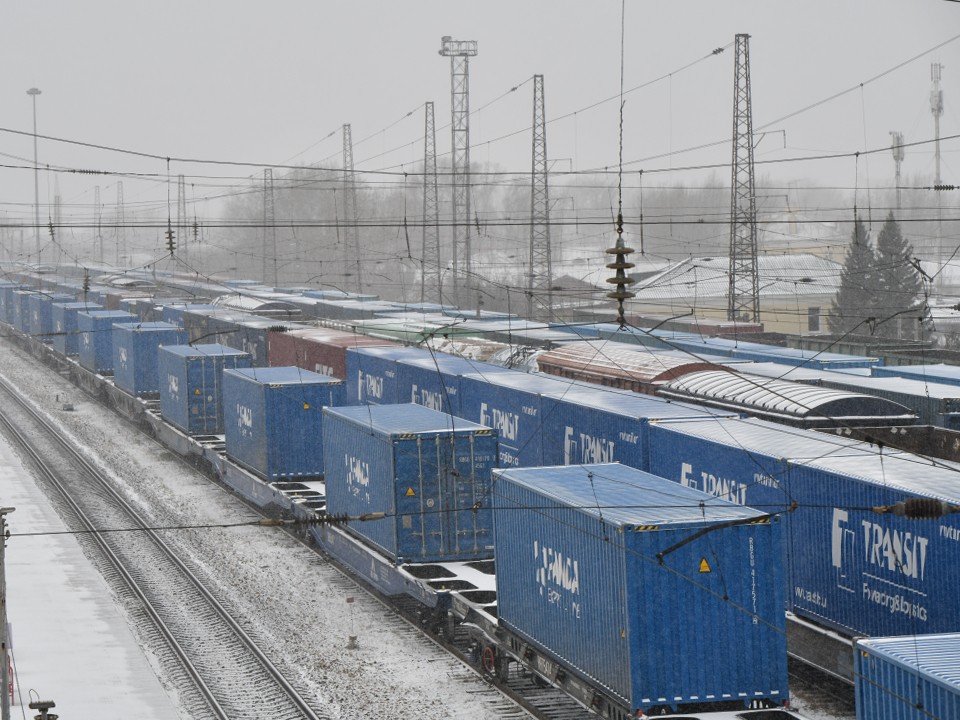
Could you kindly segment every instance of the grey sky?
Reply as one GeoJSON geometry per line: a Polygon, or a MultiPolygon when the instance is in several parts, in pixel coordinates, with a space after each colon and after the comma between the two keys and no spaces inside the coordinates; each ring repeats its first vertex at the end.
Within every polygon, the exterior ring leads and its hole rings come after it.
{"type": "MultiPolygon", "coordinates": [[[[151,2],[124,0],[7,0],[0,32],[0,128],[29,132],[32,120],[28,88],[37,86],[38,134],[163,156],[257,163],[340,163],[340,125],[352,123],[357,169],[410,168],[422,159],[423,102],[436,103],[439,153],[449,151],[450,61],[437,55],[442,35],[479,41],[479,54],[470,64],[473,160],[523,172],[530,169],[531,76],[544,73],[548,121],[548,146],[556,171],[617,165],[617,101],[598,103],[619,93],[621,2],[461,0],[322,2],[318,0],[206,0],[151,2]]],[[[649,171],[649,184],[696,183],[703,174],[652,171],[730,162],[734,34],[749,32],[755,129],[852,87],[960,34],[960,3],[938,0],[694,0],[667,2],[628,0],[625,13],[624,85],[628,89],[666,77],[626,96],[624,154],[628,169],[649,171]],[[667,153],[720,141],[718,146],[666,157],[667,153]]],[[[768,128],[785,132],[766,136],[757,148],[758,161],[888,147],[891,130],[901,130],[909,143],[933,138],[929,103],[931,62],[942,62],[946,109],[940,125],[943,137],[960,132],[960,39],[851,92],[768,128]]],[[[764,166],[760,171],[797,184],[854,185],[891,186],[894,163],[887,152],[864,158],[764,166]]],[[[166,175],[166,162],[40,140],[40,165],[166,175]]],[[[262,168],[173,163],[169,174],[189,176],[191,199],[219,195],[240,177],[262,175],[262,168]]],[[[101,203],[115,202],[117,177],[57,174],[65,216],[89,217],[94,185],[101,185],[101,203]]],[[[33,169],[0,168],[1,207],[11,222],[30,221],[33,201],[33,169]]],[[[156,178],[123,178],[128,212],[166,202],[167,184],[156,178]]],[[[0,133],[0,165],[31,166],[33,149],[28,135],[0,133]]],[[[902,172],[933,177],[932,145],[908,149],[902,172]]],[[[960,182],[960,141],[943,142],[944,181],[960,182]]],[[[53,200],[55,174],[40,173],[40,204],[53,200]]],[[[198,213],[213,214],[215,206],[207,203],[198,213]]],[[[728,170],[715,171],[726,183],[728,170]]]]}

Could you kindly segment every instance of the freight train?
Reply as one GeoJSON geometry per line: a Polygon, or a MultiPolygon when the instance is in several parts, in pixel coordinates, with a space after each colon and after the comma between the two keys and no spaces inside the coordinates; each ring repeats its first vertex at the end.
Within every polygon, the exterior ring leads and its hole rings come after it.
{"type": "MultiPolygon", "coordinates": [[[[495,486],[538,495],[538,509],[516,533],[551,514],[617,538],[637,533],[638,545],[612,543],[632,558],[650,559],[651,549],[638,534],[666,529],[675,521],[690,536],[698,534],[693,518],[625,511],[608,483],[645,489],[635,503],[648,507],[653,475],[669,479],[676,506],[730,515],[740,506],[740,520],[776,519],[784,548],[773,561],[753,556],[747,575],[767,581],[783,568],[784,603],[802,630],[791,637],[813,637],[813,656],[826,635],[847,637],[951,632],[959,627],[954,584],[960,532],[955,468],[843,438],[741,417],[739,413],[604,388],[585,382],[523,373],[332,329],[305,326],[153,297],[111,300],[108,292],[95,295],[126,315],[98,316],[89,299],[47,282],[42,292],[18,277],[0,285],[0,316],[33,352],[69,373],[79,385],[107,401],[177,452],[206,468],[254,503],[311,518],[329,502],[323,477],[331,472],[329,457],[296,466],[308,449],[278,441],[284,432],[316,421],[321,407],[361,407],[371,418],[377,406],[424,405],[454,425],[495,431],[495,486]],[[257,373],[274,364],[297,368],[285,389],[257,373]],[[323,370],[321,398],[304,399],[314,370],[323,370]],[[620,472],[640,474],[616,481],[620,472]]],[[[365,536],[366,523],[396,523],[394,539],[402,538],[404,517],[443,515],[432,507],[389,519],[348,505],[370,487],[360,458],[347,469],[353,491],[328,510],[355,518],[342,527],[324,523],[310,530],[316,541],[380,590],[415,597],[438,627],[466,629],[475,638],[479,665],[496,676],[517,663],[607,717],[626,717],[638,711],[690,710],[691,706],[782,704],[787,688],[772,675],[753,697],[722,698],[725,688],[642,688],[637,678],[611,674],[586,652],[563,616],[546,631],[516,605],[503,623],[499,599],[527,574],[538,580],[533,590],[576,618],[570,587],[582,587],[568,560],[544,539],[535,541],[541,565],[499,573],[503,560],[524,559],[500,554],[493,573],[493,538],[476,557],[412,556],[365,536]]],[[[621,622],[626,663],[644,667],[634,638],[637,607],[608,605],[621,622]]],[[[463,520],[499,505],[501,493],[488,492],[449,512],[463,520]]],[[[853,678],[850,646],[819,662],[853,678]]],[[[411,487],[389,505],[448,496],[411,487]]],[[[643,591],[643,567],[622,580],[626,594],[643,591]]],[[[768,637],[750,652],[768,652],[780,668],[777,645],[768,637]]],[[[780,612],[770,617],[754,608],[745,615],[776,628],[780,612]]],[[[732,562],[718,530],[714,561],[732,562]]],[[[658,656],[673,657],[669,639],[659,638],[658,656]]],[[[768,540],[747,540],[747,546],[769,552],[768,540]]],[[[692,619],[677,616],[662,622],[673,629],[692,619]]],[[[453,537],[462,537],[465,523],[453,523],[453,537]]],[[[492,527],[511,527],[507,515],[492,527]]],[[[421,528],[417,538],[441,533],[421,528]]],[[[602,558],[602,547],[582,551],[602,558]]],[[[742,579],[739,567],[726,580],[742,579]]],[[[693,622],[709,616],[698,609],[693,622]]]]}

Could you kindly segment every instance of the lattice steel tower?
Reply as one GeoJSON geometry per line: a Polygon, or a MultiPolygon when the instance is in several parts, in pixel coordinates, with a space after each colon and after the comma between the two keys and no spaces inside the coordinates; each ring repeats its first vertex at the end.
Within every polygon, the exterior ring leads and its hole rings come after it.
{"type": "Polygon", "coordinates": [[[100,186],[96,184],[94,196],[94,217],[95,239],[95,260],[102,265],[104,259],[102,229],[102,212],[100,186]]]}
{"type": "Polygon", "coordinates": [[[891,148],[895,164],[895,173],[896,203],[898,214],[898,219],[900,219],[901,203],[901,166],[905,156],[903,147],[904,141],[903,133],[898,131],[891,131],[891,148]]]}
{"type": "Polygon", "coordinates": [[[542,315],[549,319],[552,311],[552,258],[550,228],[549,197],[543,75],[534,75],[533,130],[532,166],[531,179],[531,219],[529,260],[528,317],[536,318],[542,315]]]}
{"type": "Polygon", "coordinates": [[[452,161],[453,217],[453,245],[452,262],[454,287],[459,300],[462,282],[471,283],[472,277],[470,176],[469,109],[469,57],[477,55],[477,41],[454,41],[450,36],[443,36],[439,55],[451,57],[452,161]]]}
{"type": "Polygon", "coordinates": [[[277,269],[276,216],[275,207],[274,179],[272,168],[265,168],[263,178],[263,221],[262,244],[262,281],[266,283],[272,258],[272,278],[274,287],[278,286],[277,269]]]}
{"type": "Polygon", "coordinates": [[[759,301],[757,253],[756,198],[755,190],[751,95],[750,90],[748,34],[737,34],[735,40],[735,97],[733,121],[733,148],[731,188],[729,289],[728,294],[728,319],[759,321],[759,301]]]}
{"type": "Polygon", "coordinates": [[[352,132],[350,124],[343,124],[343,179],[345,219],[344,232],[345,237],[344,252],[344,271],[345,279],[348,274],[348,268],[354,263],[356,268],[356,292],[362,292],[362,286],[360,252],[358,233],[358,220],[357,199],[353,157],[352,132]]]}
{"type": "Polygon", "coordinates": [[[934,118],[935,130],[935,179],[934,184],[938,185],[942,184],[941,175],[940,130],[940,118],[943,114],[944,109],[943,102],[943,92],[940,88],[942,64],[934,62],[931,66],[931,78],[932,82],[931,97],[931,111],[934,118]]]}
{"type": "Polygon", "coordinates": [[[423,228],[422,249],[421,302],[442,302],[441,283],[441,261],[439,231],[439,210],[434,109],[434,102],[427,102],[425,106],[424,165],[423,188],[423,228]]]}

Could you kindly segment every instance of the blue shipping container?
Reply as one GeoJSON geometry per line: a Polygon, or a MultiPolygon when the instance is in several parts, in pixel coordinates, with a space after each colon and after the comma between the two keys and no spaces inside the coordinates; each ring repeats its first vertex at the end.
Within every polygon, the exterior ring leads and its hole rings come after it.
{"type": "Polygon", "coordinates": [[[13,313],[11,319],[11,323],[14,328],[24,333],[29,333],[30,318],[29,305],[30,298],[37,293],[33,290],[23,289],[19,289],[12,292],[12,305],[13,313]]]}
{"type": "Polygon", "coordinates": [[[397,394],[398,402],[412,402],[432,409],[461,416],[460,389],[460,376],[467,374],[478,374],[484,376],[502,372],[512,372],[504,368],[435,351],[425,357],[413,358],[406,356],[401,357],[396,363],[397,394]]]}
{"type": "Polygon", "coordinates": [[[324,475],[322,436],[322,408],[326,406],[342,406],[345,401],[345,386],[343,381],[294,367],[265,368],[225,370],[223,376],[224,430],[226,454],[264,479],[271,480],[287,477],[320,476],[324,475]]]}
{"type": "Polygon", "coordinates": [[[347,394],[349,404],[392,404],[408,401],[398,396],[397,371],[397,360],[405,357],[413,359],[430,358],[430,352],[424,349],[392,346],[376,347],[347,348],[345,354],[347,394]]]}
{"type": "Polygon", "coordinates": [[[744,702],[764,698],[780,703],[788,700],[780,522],[757,511],[714,499],[703,493],[619,464],[495,470],[494,524],[499,622],[588,681],[601,685],[631,710],[729,700],[744,702]],[[712,531],[696,539],[694,534],[712,527],[712,531]]]}
{"type": "Polygon", "coordinates": [[[30,319],[28,332],[42,342],[51,342],[53,329],[52,306],[53,302],[68,302],[73,301],[73,297],[65,294],[55,294],[37,293],[30,297],[28,302],[30,319]]]}
{"type": "Polygon", "coordinates": [[[543,465],[542,426],[543,420],[542,395],[562,393],[574,385],[573,381],[515,371],[510,371],[485,375],[467,374],[460,378],[460,416],[498,430],[500,449],[499,466],[504,467],[514,466],[525,467],[543,465]]]}
{"type": "Polygon", "coordinates": [[[863,639],[856,642],[854,661],[857,718],[861,720],[922,720],[960,718],[960,634],[931,635],[863,639]]]}
{"type": "Polygon", "coordinates": [[[171,324],[160,322],[143,322],[130,325],[117,325],[114,331],[113,345],[114,359],[114,381],[117,386],[131,394],[140,397],[158,397],[160,385],[158,366],[158,354],[161,347],[182,345],[186,343],[186,332],[171,324]]]}
{"type": "Polygon", "coordinates": [[[77,319],[78,312],[86,311],[101,310],[101,306],[92,303],[74,302],[67,302],[63,303],[53,303],[51,307],[53,327],[53,346],[62,356],[77,356],[79,352],[79,335],[77,319]]]}
{"type": "Polygon", "coordinates": [[[114,366],[113,339],[113,325],[120,323],[138,323],[138,319],[130,313],[112,310],[93,310],[77,312],[77,326],[79,334],[78,351],[80,365],[93,372],[101,374],[112,374],[114,366]]]}
{"type": "Polygon", "coordinates": [[[398,563],[488,559],[492,557],[491,474],[497,459],[497,438],[492,429],[414,404],[325,408],[323,423],[323,440],[326,471],[327,512],[355,516],[377,512],[387,513],[382,520],[348,522],[347,529],[398,563]]]}
{"type": "Polygon", "coordinates": [[[915,498],[933,498],[960,505],[955,470],[907,453],[881,451],[869,444],[830,435],[753,420],[707,421],[651,424],[650,472],[768,512],[785,511],[795,502],[797,508],[783,515],[792,543],[786,557],[788,568],[788,606],[794,612],[850,636],[950,632],[960,626],[960,603],[956,602],[955,569],[960,563],[960,517],[954,514],[934,521],[919,521],[871,510],[915,498]]]}
{"type": "Polygon", "coordinates": [[[160,348],[158,355],[158,370],[160,378],[160,399],[161,417],[188,435],[223,434],[222,375],[224,369],[248,368],[252,365],[248,354],[219,344],[201,344],[196,346],[180,345],[160,348]]]}
{"type": "Polygon", "coordinates": [[[546,393],[542,399],[543,420],[542,425],[543,465],[565,465],[618,462],[642,470],[648,470],[647,446],[648,422],[657,420],[702,419],[712,417],[737,417],[734,413],[633,393],[614,391],[607,388],[580,386],[572,386],[560,394],[546,393]]]}

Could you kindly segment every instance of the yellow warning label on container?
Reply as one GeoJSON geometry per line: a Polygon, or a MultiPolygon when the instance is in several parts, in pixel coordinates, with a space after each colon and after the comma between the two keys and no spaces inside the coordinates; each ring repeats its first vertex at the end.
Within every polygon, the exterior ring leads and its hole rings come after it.
{"type": "Polygon", "coordinates": [[[711,569],[705,558],[702,558],[699,567],[699,573],[710,573],[711,569]]]}
{"type": "Polygon", "coordinates": [[[405,494],[406,497],[415,497],[415,493],[412,487],[408,487],[408,489],[405,494]]]}
{"type": "Polygon", "coordinates": [[[310,405],[308,403],[304,403],[303,405],[303,409],[305,410],[309,410],[310,409],[310,405]]]}
{"type": "Polygon", "coordinates": [[[195,389],[194,393],[195,395],[199,395],[201,394],[200,389],[195,389]]]}
{"type": "Polygon", "coordinates": [[[623,630],[621,630],[621,638],[624,639],[625,639],[625,631],[623,630]]]}

